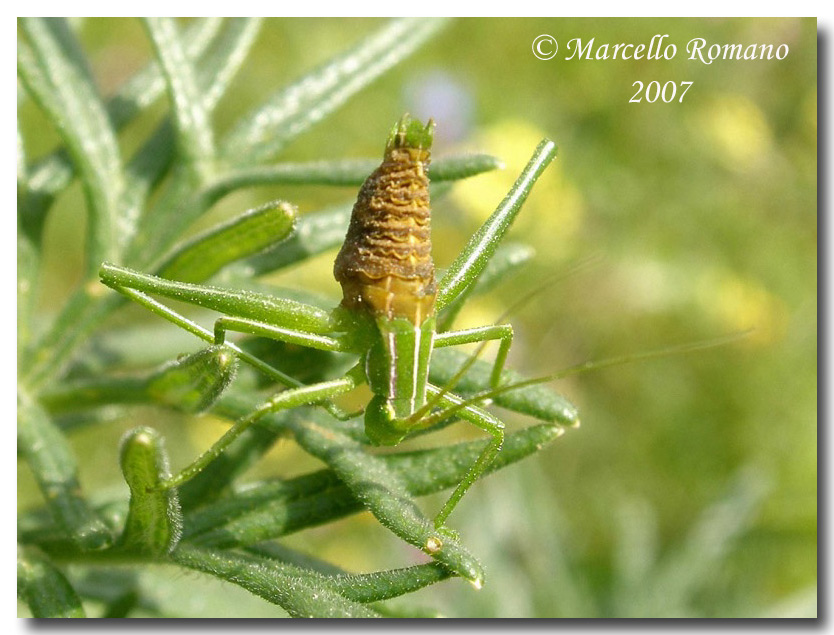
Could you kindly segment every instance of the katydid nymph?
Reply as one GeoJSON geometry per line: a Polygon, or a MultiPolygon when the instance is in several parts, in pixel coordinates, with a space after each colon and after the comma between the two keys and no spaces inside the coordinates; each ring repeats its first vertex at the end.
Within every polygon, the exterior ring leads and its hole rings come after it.
{"type": "MultiPolygon", "coordinates": [[[[429,552],[441,550],[446,519],[473,483],[488,469],[503,445],[504,423],[486,409],[490,398],[513,389],[500,380],[514,332],[508,323],[461,330],[437,330],[437,314],[467,293],[491,259],[538,177],[556,155],[556,145],[543,139],[510,192],[437,281],[431,253],[428,178],[434,123],[424,124],[406,115],[396,124],[387,139],[382,163],[362,184],[343,246],[336,259],[334,272],[343,289],[342,303],[331,312],[296,301],[267,295],[172,281],[106,263],[101,267],[102,282],[214,345],[225,345],[247,363],[287,387],[235,424],[219,441],[193,463],[163,483],[163,488],[177,487],[196,475],[244,430],[266,414],[300,406],[322,405],[338,415],[333,399],[366,383],[373,395],[364,410],[365,434],[372,445],[396,445],[413,433],[426,430],[452,417],[472,423],[490,436],[486,446],[433,520],[438,534],[426,547],[429,552]],[[238,332],[321,350],[357,355],[357,364],[342,376],[305,386],[226,340],[227,332],[238,332]],[[433,349],[494,341],[499,346],[490,374],[489,389],[474,397],[463,397],[453,392],[467,365],[452,376],[448,385],[438,386],[428,380],[433,349]],[[151,295],[163,296],[225,313],[210,332],[155,300],[151,295]]],[[[564,426],[578,425],[576,409],[566,401],[546,420],[564,426]]]]}

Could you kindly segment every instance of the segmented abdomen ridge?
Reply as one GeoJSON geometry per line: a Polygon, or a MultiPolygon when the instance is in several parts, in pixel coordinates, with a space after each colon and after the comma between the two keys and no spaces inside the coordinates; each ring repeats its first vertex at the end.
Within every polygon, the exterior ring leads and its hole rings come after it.
{"type": "Polygon", "coordinates": [[[347,236],[335,263],[334,274],[343,287],[343,307],[364,307],[376,313],[405,316],[418,323],[432,311],[436,289],[433,260],[431,254],[429,184],[426,170],[429,160],[429,150],[414,148],[392,148],[387,152],[382,164],[370,175],[361,188],[353,210],[347,236]]]}

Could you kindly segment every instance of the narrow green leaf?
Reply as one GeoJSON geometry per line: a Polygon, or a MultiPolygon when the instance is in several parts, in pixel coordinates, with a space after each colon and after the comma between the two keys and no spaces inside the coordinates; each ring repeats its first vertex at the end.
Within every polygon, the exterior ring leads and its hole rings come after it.
{"type": "MultiPolygon", "coordinates": [[[[62,429],[95,424],[114,407],[152,402],[181,411],[200,411],[229,383],[231,373],[230,350],[212,346],[207,349],[173,362],[168,362],[151,371],[111,376],[106,373],[95,378],[57,384],[40,395],[42,404],[53,415],[59,417],[62,429]],[[74,413],[83,413],[78,422],[72,422],[74,413]]],[[[280,422],[286,413],[269,414],[270,426],[255,426],[246,431],[215,461],[180,489],[180,498],[184,509],[215,499],[242,472],[252,465],[271,447],[282,428],[280,422]]],[[[154,328],[137,332],[138,340],[130,343],[130,351],[134,346],[147,348],[149,338],[156,342],[171,333],[183,333],[184,341],[176,337],[171,344],[172,353],[192,345],[191,335],[181,331],[154,328]]],[[[255,406],[248,401],[232,411],[223,405],[217,410],[233,418],[246,414],[255,406]]],[[[103,355],[121,355],[121,349],[112,349],[106,344],[103,355]]],[[[236,398],[230,395],[223,398],[222,404],[233,402],[236,398]]],[[[116,342],[123,345],[123,336],[116,342]]]]}
{"type": "Polygon", "coordinates": [[[55,424],[65,433],[69,435],[75,431],[82,428],[99,426],[104,427],[116,426],[125,420],[126,414],[126,409],[118,406],[114,406],[98,410],[69,413],[54,416],[55,424]]]}
{"type": "MultiPolygon", "coordinates": [[[[137,262],[144,266],[153,263],[161,253],[177,239],[185,228],[212,203],[203,196],[194,197],[192,186],[184,171],[173,180],[165,193],[141,219],[143,226],[129,249],[126,262],[137,262]]],[[[237,71],[247,55],[258,33],[260,21],[252,18],[231,18],[226,21],[223,31],[213,42],[205,56],[197,62],[197,82],[204,109],[209,113],[215,108],[219,99],[224,95],[237,71]]],[[[151,188],[159,181],[171,162],[174,146],[175,130],[171,119],[167,117],[128,163],[128,198],[134,207],[143,208],[151,188]]]]}
{"type": "Polygon", "coordinates": [[[331,470],[321,470],[284,481],[269,481],[245,488],[212,504],[187,515],[184,527],[184,540],[194,540],[200,544],[215,547],[249,546],[354,513],[362,511],[362,505],[331,470]]]}
{"type": "Polygon", "coordinates": [[[256,544],[245,548],[245,551],[262,557],[278,560],[305,570],[330,576],[346,574],[345,570],[329,562],[309,554],[288,547],[276,541],[269,541],[256,544]]]}
{"type": "MultiPolygon", "coordinates": [[[[136,73],[124,83],[107,103],[107,110],[114,127],[120,129],[137,115],[155,103],[166,90],[167,85],[156,60],[151,60],[147,65],[136,73]]],[[[230,20],[214,17],[196,18],[186,27],[181,39],[183,49],[189,64],[193,66],[220,41],[222,36],[217,36],[222,28],[227,28],[230,20]]]]}
{"type": "MultiPolygon", "coordinates": [[[[112,310],[122,304],[124,299],[112,296],[99,302],[100,289],[87,286],[77,291],[67,304],[49,332],[42,338],[32,356],[34,368],[27,368],[25,383],[33,389],[39,388],[64,370],[66,364],[81,342],[85,341],[90,329],[112,310]]],[[[228,20],[227,26],[201,65],[200,86],[206,88],[205,94],[215,99],[219,98],[218,82],[228,81],[243,58],[257,31],[257,21],[245,19],[228,20]]],[[[131,185],[125,197],[126,217],[122,225],[125,242],[133,234],[136,212],[142,207],[148,189],[162,174],[169,161],[172,135],[159,134],[154,136],[140,153],[142,157],[137,163],[145,165],[146,171],[134,174],[130,179],[131,185]]],[[[150,263],[158,258],[163,247],[151,248],[142,241],[134,240],[130,254],[140,253],[150,263]]],[[[179,235],[163,217],[155,226],[166,238],[168,246],[175,241],[179,235]]],[[[174,201],[188,193],[174,193],[174,201]]],[[[173,129],[168,121],[169,132],[173,129]]]]}
{"type": "Polygon", "coordinates": [[[483,173],[503,168],[504,164],[499,158],[485,154],[467,154],[455,156],[443,157],[432,161],[429,169],[429,175],[432,182],[442,182],[455,181],[476,176],[483,173]]]}
{"type": "MultiPolygon", "coordinates": [[[[379,159],[344,159],[316,161],[301,163],[282,163],[266,166],[245,167],[228,172],[208,186],[213,199],[218,199],[233,191],[246,187],[288,184],[306,184],[340,186],[360,186],[368,176],[379,164],[379,159]]],[[[496,169],[502,165],[497,158],[487,155],[462,155],[441,158],[431,163],[430,174],[432,182],[456,181],[496,169]]]]}
{"type": "Polygon", "coordinates": [[[118,241],[116,227],[122,215],[122,199],[125,182],[117,141],[83,54],[64,18],[21,18],[20,23],[29,40],[31,53],[19,42],[18,73],[29,91],[56,124],[59,133],[67,146],[84,184],[89,214],[86,265],[87,274],[94,275],[101,261],[114,257],[118,241]]]}
{"type": "MultiPolygon", "coordinates": [[[[20,80],[18,84],[18,95],[24,95],[33,94],[35,103],[46,104],[51,108],[56,107],[57,102],[46,75],[39,66],[34,54],[27,44],[19,38],[17,45],[18,49],[17,54],[18,73],[20,80]]],[[[39,198],[37,193],[39,182],[37,175],[33,175],[31,170],[26,167],[27,177],[25,187],[25,196],[18,198],[18,228],[35,246],[40,244],[44,221],[46,208],[51,203],[51,199],[38,208],[37,203],[39,198]],[[37,209],[30,212],[32,205],[37,209]]],[[[22,102],[22,98],[18,96],[18,105],[22,102]]]]}
{"type": "Polygon", "coordinates": [[[83,550],[93,550],[105,548],[111,544],[112,537],[108,528],[89,506],[81,493],[77,477],[77,468],[74,455],[65,437],[41,407],[25,394],[19,392],[18,407],[18,447],[32,471],[49,508],[57,522],[71,539],[83,550]]]}
{"type": "Polygon", "coordinates": [[[17,237],[17,344],[18,358],[21,362],[24,358],[24,352],[28,346],[31,335],[32,317],[36,295],[40,260],[39,250],[28,236],[19,231],[17,237]]]}
{"type": "Polygon", "coordinates": [[[297,441],[306,451],[322,460],[328,465],[384,526],[404,540],[418,548],[477,586],[483,584],[483,571],[479,562],[453,537],[439,534],[431,521],[425,517],[408,493],[405,482],[378,457],[366,453],[360,444],[343,434],[314,422],[315,413],[310,413],[309,418],[303,421],[292,421],[291,427],[297,441]]]}
{"type": "MultiPolygon", "coordinates": [[[[82,549],[68,535],[61,525],[56,521],[55,517],[48,505],[18,515],[17,537],[20,544],[36,546],[52,557],[83,559],[92,554],[82,549]]],[[[128,501],[122,498],[97,505],[95,511],[106,527],[110,536],[118,536],[123,530],[128,511],[128,501]]],[[[106,558],[112,551],[105,550],[94,555],[106,558]]]]}
{"type": "MultiPolygon", "coordinates": [[[[260,163],[277,150],[278,128],[284,129],[285,133],[280,143],[284,143],[327,115],[347,98],[414,48],[437,28],[440,23],[432,20],[420,20],[408,31],[408,21],[394,23],[376,37],[368,40],[369,48],[362,49],[357,56],[339,59],[279,93],[262,108],[252,113],[232,134],[234,150],[229,151],[227,142],[222,153],[225,163],[232,165],[260,163]],[[271,146],[261,153],[262,145],[271,146]],[[367,60],[367,67],[357,66],[367,60]]],[[[143,220],[147,235],[136,241],[126,261],[138,264],[143,268],[154,261],[154,255],[167,248],[176,237],[217,200],[217,193],[210,190],[193,197],[183,178],[177,178],[143,220]]]]}
{"type": "Polygon", "coordinates": [[[153,44],[167,85],[167,89],[177,130],[177,143],[180,154],[197,183],[202,183],[209,177],[214,168],[214,140],[210,121],[198,88],[198,83],[178,32],[178,28],[173,18],[144,18],[144,24],[153,44]]]}
{"type": "Polygon", "coordinates": [[[331,586],[339,593],[352,600],[364,603],[381,601],[408,594],[451,577],[451,573],[445,568],[435,563],[426,563],[405,568],[362,574],[343,574],[330,577],[329,581],[331,586]]]}
{"type": "Polygon", "coordinates": [[[100,269],[101,281],[112,287],[126,287],[147,293],[161,295],[228,314],[268,322],[280,319],[282,324],[290,328],[302,329],[314,333],[327,333],[331,330],[329,312],[284,298],[279,298],[252,292],[171,281],[104,262],[100,269]]]}
{"type": "Polygon", "coordinates": [[[261,18],[226,18],[222,32],[212,42],[205,55],[197,63],[197,83],[204,108],[211,113],[225,94],[238,71],[248,56],[261,28],[261,18]]]}
{"type": "Polygon", "coordinates": [[[304,214],[297,219],[295,231],[287,240],[275,247],[248,259],[242,264],[240,275],[244,277],[256,277],[300,262],[341,244],[344,240],[353,204],[349,204],[304,214]]]}
{"type": "MultiPolygon", "coordinates": [[[[335,473],[329,470],[322,470],[284,481],[270,481],[250,485],[186,517],[185,537],[202,545],[227,547],[251,545],[362,511],[363,505],[335,473]]],[[[410,496],[423,496],[456,486],[483,450],[485,441],[474,441],[426,450],[377,456],[403,485],[410,496]]],[[[507,435],[504,446],[486,473],[492,472],[529,456],[562,434],[562,430],[553,424],[535,425],[507,435]]]]}
{"type": "Polygon", "coordinates": [[[317,579],[348,599],[362,603],[377,602],[408,594],[451,577],[450,571],[435,563],[427,563],[404,568],[380,571],[363,574],[354,574],[335,569],[332,565],[300,554],[275,542],[258,544],[246,550],[251,553],[289,564],[304,570],[312,578],[317,579]]]}
{"type": "MultiPolygon", "coordinates": [[[[62,147],[41,159],[31,168],[31,187],[29,199],[24,204],[22,215],[31,224],[39,226],[54,198],[70,184],[75,175],[75,169],[67,151],[62,147]]],[[[118,131],[145,109],[151,106],[165,90],[165,83],[155,62],[151,62],[125,82],[107,102],[106,109],[113,127],[118,131]]],[[[184,38],[187,54],[191,60],[199,57],[224,22],[221,18],[197,18],[189,27],[184,38]]],[[[32,235],[39,241],[39,231],[32,235]]]]}
{"type": "MultiPolygon", "coordinates": [[[[222,31],[212,42],[202,59],[193,58],[199,99],[206,113],[212,112],[223,95],[248,54],[259,30],[260,20],[253,18],[231,18],[226,20],[222,31]]],[[[129,171],[132,175],[130,189],[146,190],[158,179],[161,172],[171,159],[171,151],[174,141],[175,129],[171,118],[166,118],[134,157],[129,166],[129,171]]]]}
{"type": "MultiPolygon", "coordinates": [[[[388,460],[391,468],[403,476],[409,491],[413,496],[423,496],[456,486],[484,449],[487,441],[472,441],[432,449],[392,454],[388,460]]],[[[537,424],[506,435],[504,445],[486,472],[488,474],[518,461],[540,450],[547,444],[563,435],[564,429],[552,424],[537,424]]]]}
{"type": "Polygon", "coordinates": [[[224,31],[212,45],[204,61],[199,64],[198,80],[205,109],[210,112],[214,110],[220,100],[226,93],[233,79],[247,57],[258,35],[261,24],[261,18],[243,17],[228,19],[224,31]]]}
{"type": "MultiPolygon", "coordinates": [[[[126,198],[128,207],[136,213],[129,237],[125,260],[129,260],[134,252],[137,242],[142,242],[144,233],[148,230],[138,225],[146,223],[148,214],[144,211],[153,188],[157,186],[174,163],[173,159],[176,146],[175,140],[176,134],[174,124],[170,118],[165,118],[130,159],[126,166],[126,198]]],[[[187,196],[190,183],[187,178],[183,178],[181,196],[187,196]]],[[[152,259],[146,254],[148,260],[152,259]]]]}
{"type": "Polygon", "coordinates": [[[528,245],[517,243],[502,243],[497,249],[475,284],[467,287],[453,300],[445,306],[438,318],[437,329],[441,332],[450,329],[457,315],[469,297],[474,294],[480,294],[488,292],[503,280],[510,276],[532,259],[535,254],[534,249],[528,245]]]}
{"type": "Polygon", "coordinates": [[[278,91],[260,108],[252,112],[235,126],[223,142],[223,154],[230,163],[259,163],[275,154],[291,140],[323,119],[377,77],[412,53],[440,29],[445,21],[436,19],[418,18],[393,20],[348,51],[339,55],[293,84],[278,91]]]}
{"type": "Polygon", "coordinates": [[[28,182],[28,171],[27,164],[24,141],[20,129],[20,123],[18,119],[16,142],[17,141],[16,151],[17,151],[16,161],[17,167],[17,191],[19,204],[27,196],[28,182]]]}
{"type": "Polygon", "coordinates": [[[81,601],[69,582],[60,570],[53,565],[47,558],[34,549],[22,549],[18,548],[17,575],[18,595],[25,600],[35,618],[82,618],[86,617],[81,601]]]}
{"type": "Polygon", "coordinates": [[[330,564],[294,551],[274,542],[267,542],[247,548],[247,552],[298,567],[313,579],[318,579],[333,590],[351,600],[365,604],[372,602],[379,602],[411,593],[451,577],[449,570],[434,562],[385,571],[375,571],[371,573],[349,573],[336,569],[330,564]]]}
{"type": "Polygon", "coordinates": [[[41,396],[41,403],[52,415],[59,416],[112,405],[141,404],[149,399],[147,388],[149,380],[148,372],[135,375],[110,376],[99,376],[94,379],[63,383],[45,391],[41,396]]]}
{"type": "MultiPolygon", "coordinates": [[[[79,376],[88,377],[96,375],[112,375],[120,372],[140,370],[159,364],[195,347],[193,335],[181,329],[171,329],[165,321],[157,320],[150,320],[128,324],[120,324],[112,328],[99,329],[95,340],[78,363],[79,376]],[[154,347],[147,347],[148,340],[154,342],[154,347]]],[[[61,384],[54,384],[59,389],[61,384]]]]}
{"type": "Polygon", "coordinates": [[[168,461],[161,434],[151,428],[141,427],[127,432],[121,441],[120,462],[122,471],[130,490],[130,503],[128,515],[120,542],[122,547],[155,556],[167,554],[175,547],[181,534],[182,517],[176,491],[160,489],[160,485],[169,475],[168,461]]]}
{"type": "Polygon", "coordinates": [[[375,611],[348,599],[323,585],[316,584],[316,579],[299,573],[297,568],[254,556],[230,552],[213,552],[182,545],[172,553],[173,560],[183,566],[204,572],[237,585],[285,609],[294,617],[343,617],[366,618],[380,616],[375,611]]]}
{"type": "Polygon", "coordinates": [[[290,204],[282,201],[274,201],[247,212],[227,222],[210,229],[176,248],[159,269],[160,277],[187,282],[201,282],[208,279],[228,264],[237,260],[254,255],[283,240],[291,233],[294,227],[296,208],[290,204]]]}
{"type": "Polygon", "coordinates": [[[441,310],[467,287],[475,282],[497,249],[498,245],[517,215],[536,181],[544,170],[556,156],[557,147],[552,141],[544,139],[538,146],[530,160],[509,192],[493,213],[472,237],[465,248],[448,269],[438,285],[437,310],[441,310]]]}
{"type": "Polygon", "coordinates": [[[64,414],[115,405],[154,403],[170,407],[182,412],[199,412],[209,407],[232,381],[236,370],[236,354],[226,346],[211,346],[193,354],[182,356],[173,361],[165,363],[151,371],[114,376],[102,375],[94,378],[61,384],[44,392],[40,402],[53,414],[64,414]]]}
{"type": "MultiPolygon", "coordinates": [[[[575,427],[580,423],[578,409],[565,398],[543,384],[538,384],[500,393],[493,398],[495,403],[507,409],[531,416],[543,421],[557,423],[564,426],[575,427]]],[[[439,386],[447,385],[460,367],[470,358],[467,354],[452,348],[442,348],[433,350],[430,372],[430,381],[439,386]]],[[[492,364],[478,359],[458,382],[455,387],[455,392],[465,395],[471,395],[491,388],[490,379],[492,364]]],[[[511,384],[527,379],[517,372],[508,369],[501,372],[501,384],[511,384]]]]}

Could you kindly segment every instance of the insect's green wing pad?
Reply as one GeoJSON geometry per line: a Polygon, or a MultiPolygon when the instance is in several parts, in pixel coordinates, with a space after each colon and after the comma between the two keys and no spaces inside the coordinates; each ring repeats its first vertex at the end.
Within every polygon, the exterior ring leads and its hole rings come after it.
{"type": "Polygon", "coordinates": [[[389,135],[386,146],[386,152],[396,148],[410,148],[428,150],[432,147],[435,124],[433,120],[429,120],[425,125],[417,119],[413,119],[406,113],[392,129],[389,135]]]}

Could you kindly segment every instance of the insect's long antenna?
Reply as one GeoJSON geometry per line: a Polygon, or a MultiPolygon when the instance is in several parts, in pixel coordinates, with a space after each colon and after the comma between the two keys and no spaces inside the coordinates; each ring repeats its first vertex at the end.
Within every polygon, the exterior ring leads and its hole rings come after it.
{"type": "Polygon", "coordinates": [[[734,342],[750,335],[755,329],[750,329],[745,331],[719,337],[641,353],[623,355],[595,361],[584,362],[564,369],[555,373],[507,384],[478,393],[460,403],[426,418],[422,427],[428,427],[445,419],[456,412],[466,407],[479,404],[485,400],[507,392],[534,385],[545,383],[581,373],[637,361],[643,361],[676,355],[700,351],[725,345],[734,342]]]}
{"type": "MultiPolygon", "coordinates": [[[[581,270],[595,264],[601,260],[601,256],[592,256],[577,263],[566,271],[552,275],[541,284],[514,301],[499,317],[494,323],[498,324],[503,323],[515,312],[545,290],[575,274],[581,270]]],[[[490,341],[484,339],[451,378],[432,399],[428,400],[426,404],[410,416],[409,421],[418,421],[428,412],[435,408],[442,398],[451,392],[466,373],[478,360],[490,341]]]]}
{"type": "Polygon", "coordinates": [[[514,313],[530,302],[534,298],[555,285],[582,271],[598,264],[602,261],[603,257],[600,253],[583,259],[571,266],[565,271],[554,274],[546,278],[543,282],[512,302],[504,312],[497,318],[496,323],[500,323],[506,320],[514,313]]]}

